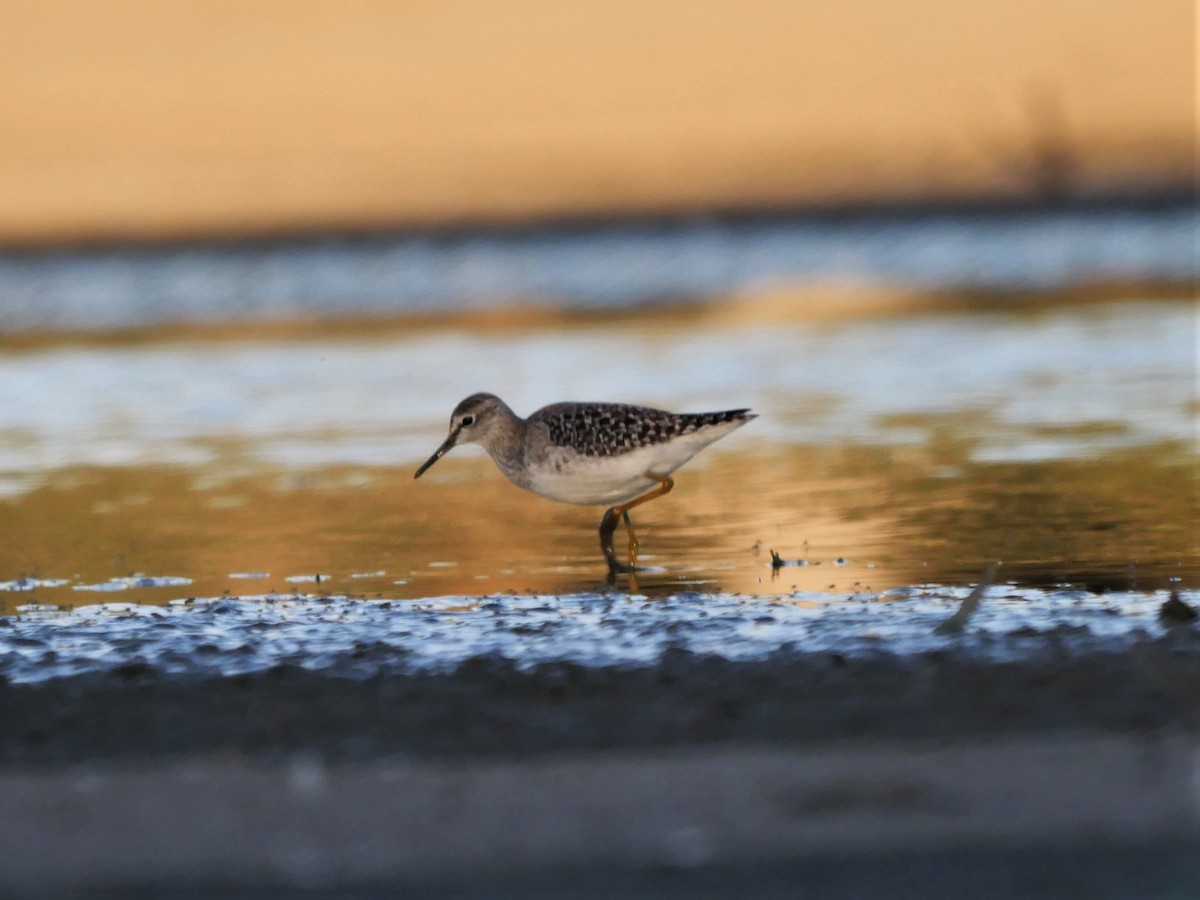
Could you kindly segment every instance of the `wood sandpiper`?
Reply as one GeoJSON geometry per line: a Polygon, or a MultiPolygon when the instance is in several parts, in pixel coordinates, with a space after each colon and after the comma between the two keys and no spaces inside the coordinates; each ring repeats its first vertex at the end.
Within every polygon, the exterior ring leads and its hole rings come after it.
{"type": "Polygon", "coordinates": [[[600,542],[611,573],[635,571],[638,544],[628,510],[667,493],[674,487],[670,475],[705,447],[757,417],[747,409],[682,414],[618,403],[557,403],[541,408],[522,420],[501,399],[489,393],[476,393],[461,401],[452,413],[448,438],[414,474],[417,478],[458,443],[477,443],[484,447],[506,477],[516,485],[555,501],[577,504],[608,506],[599,526],[600,542]],[[625,523],[629,539],[627,564],[618,561],[611,542],[619,519],[625,523]]]}

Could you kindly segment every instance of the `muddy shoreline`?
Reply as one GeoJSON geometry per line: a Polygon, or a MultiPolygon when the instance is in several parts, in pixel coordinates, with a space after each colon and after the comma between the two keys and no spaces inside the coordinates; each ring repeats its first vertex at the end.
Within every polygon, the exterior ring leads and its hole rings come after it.
{"type": "Polygon", "coordinates": [[[449,672],[412,671],[400,657],[362,677],[363,659],[393,650],[363,646],[334,658],[319,672],[288,664],[237,675],[168,674],[136,660],[100,673],[0,685],[0,842],[9,850],[0,890],[11,897],[388,897],[723,897],[727,896],[932,897],[1065,897],[1188,896],[1200,879],[1196,755],[1200,731],[1200,627],[1184,624],[1155,637],[1086,650],[1049,632],[1015,660],[981,657],[969,643],[918,653],[843,654],[785,648],[755,662],[668,648],[650,665],[609,666],[547,661],[527,668],[497,655],[471,657],[449,672]]]}
{"type": "Polygon", "coordinates": [[[1082,652],[1047,637],[1021,661],[990,661],[958,647],[915,654],[850,656],[785,648],[759,661],[734,661],[670,647],[652,665],[592,666],[550,661],[525,669],[500,656],[473,657],[447,673],[415,672],[380,665],[369,677],[352,677],[372,648],[364,646],[335,658],[320,672],[284,664],[264,671],[230,676],[169,676],[144,663],[131,662],[111,671],[24,685],[0,681],[0,767],[41,769],[85,763],[122,765],[216,754],[275,761],[301,752],[331,763],[405,757],[447,759],[505,757],[561,752],[684,747],[733,742],[800,745],[831,741],[928,740],[942,741],[1037,732],[1143,733],[1162,730],[1200,732],[1200,628],[1186,626],[1109,651],[1082,652]]]}

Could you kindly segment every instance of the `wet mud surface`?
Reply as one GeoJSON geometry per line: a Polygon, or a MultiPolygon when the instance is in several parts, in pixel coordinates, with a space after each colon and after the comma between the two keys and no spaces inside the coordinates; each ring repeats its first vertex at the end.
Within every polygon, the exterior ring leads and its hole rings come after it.
{"type": "MultiPolygon", "coordinates": [[[[1196,746],[1200,722],[1200,626],[1192,619],[1161,617],[1168,591],[1101,594],[995,585],[960,633],[936,633],[971,589],[925,586],[870,595],[794,594],[785,598],[683,593],[660,599],[621,595],[446,597],[414,602],[303,595],[207,598],[155,606],[113,603],[59,610],[30,602],[0,621],[0,774],[1,893],[8,897],[600,897],[795,896],[952,897],[1170,897],[1193,896],[1196,882],[1196,746]]],[[[1183,589],[1178,602],[1193,607],[1197,592],[1183,589]]]]}
{"type": "Polygon", "coordinates": [[[81,609],[55,620],[32,614],[0,620],[5,678],[0,681],[0,766],[40,767],[222,754],[279,759],[303,752],[330,761],[419,756],[445,758],[679,746],[731,741],[802,743],[841,739],[944,739],[1038,731],[1200,730],[1200,626],[1159,622],[1159,596],[1057,598],[1056,623],[1045,625],[1047,597],[988,601],[961,635],[933,635],[932,630],[965,591],[942,590],[911,597],[757,603],[745,598],[677,598],[654,602],[600,595],[568,599],[500,597],[418,605],[398,612],[384,604],[333,598],[277,601],[213,600],[196,607],[81,609]],[[1037,628],[1021,619],[1022,605],[1043,624],[1037,628]],[[588,644],[591,631],[603,636],[602,644],[588,644]]]}
{"type": "Polygon", "coordinates": [[[446,674],[378,674],[363,680],[283,665],[259,673],[226,677],[164,676],[143,666],[127,666],[107,674],[0,687],[0,705],[6,725],[0,740],[0,764],[33,767],[225,753],[280,759],[302,751],[335,761],[400,755],[448,757],[527,754],[567,750],[661,747],[736,740],[794,743],[838,739],[918,738],[935,740],[1039,730],[1108,730],[1121,732],[1197,726],[1200,721],[1200,634],[1187,632],[1140,644],[1125,654],[1052,655],[1022,663],[984,661],[956,652],[935,651],[907,658],[886,655],[850,661],[833,654],[783,654],[758,662],[737,662],[669,650],[655,663],[634,668],[589,668],[569,663],[548,663],[523,671],[508,660],[477,658],[446,674]]]}
{"type": "Polygon", "coordinates": [[[859,659],[957,650],[979,660],[1017,662],[1050,654],[1113,653],[1170,630],[1162,610],[1200,606],[1198,591],[1096,593],[1069,587],[1047,590],[1007,584],[972,589],[935,585],[845,594],[799,591],[780,596],[681,591],[658,597],[612,591],[556,595],[503,593],[480,596],[449,595],[415,601],[301,593],[175,599],[161,606],[120,602],[65,608],[34,602],[16,605],[16,615],[0,618],[0,675],[17,683],[113,671],[205,676],[249,674],[284,665],[356,679],[383,673],[447,673],[478,659],[511,660],[520,671],[559,661],[590,668],[655,666],[669,650],[746,662],[795,653],[859,659]],[[952,634],[943,633],[950,614],[963,620],[952,634]],[[967,618],[959,611],[963,604],[981,607],[967,618]]]}

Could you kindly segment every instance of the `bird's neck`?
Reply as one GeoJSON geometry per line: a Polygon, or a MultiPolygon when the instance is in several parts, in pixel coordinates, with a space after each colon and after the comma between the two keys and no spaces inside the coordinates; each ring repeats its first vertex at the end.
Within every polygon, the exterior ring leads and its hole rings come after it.
{"type": "Polygon", "coordinates": [[[511,413],[503,427],[492,433],[483,445],[496,464],[507,477],[516,483],[521,484],[520,478],[525,474],[525,441],[528,423],[511,413]]]}

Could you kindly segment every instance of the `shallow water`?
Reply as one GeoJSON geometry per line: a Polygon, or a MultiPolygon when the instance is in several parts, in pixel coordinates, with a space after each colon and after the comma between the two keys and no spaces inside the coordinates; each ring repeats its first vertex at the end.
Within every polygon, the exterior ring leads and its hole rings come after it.
{"type": "Polygon", "coordinates": [[[638,317],[592,326],[500,330],[431,329],[327,340],[159,343],[147,346],[57,347],[0,358],[0,614],[29,597],[59,606],[91,603],[99,592],[157,604],[182,597],[286,591],[301,586],[394,599],[509,590],[569,593],[605,588],[595,530],[601,510],[553,504],[510,486],[478,448],[457,449],[417,482],[411,472],[442,440],[449,411],[462,396],[484,387],[497,390],[521,413],[558,399],[620,399],[686,410],[752,405],[761,416],[681,469],[674,493],[637,511],[643,566],[637,588],[655,597],[688,590],[758,593],[877,591],[920,583],[966,584],[992,559],[1005,562],[1003,577],[1025,586],[1079,585],[1095,590],[1145,590],[1200,581],[1195,528],[1197,518],[1195,312],[1190,302],[1128,302],[1017,313],[920,314],[817,322],[782,315],[768,323],[730,310],[664,322],[638,317]],[[772,570],[770,550],[794,564],[772,570]]]}
{"type": "Polygon", "coordinates": [[[1187,281],[1196,277],[1195,239],[1200,217],[1193,205],[1184,202],[1137,207],[986,214],[952,213],[698,218],[627,224],[440,232],[234,244],[0,253],[0,332],[28,329],[116,329],[174,322],[269,320],[288,315],[343,316],[488,309],[517,299],[527,305],[577,309],[639,309],[663,300],[721,297],[774,285],[846,280],[919,289],[1057,289],[1081,283],[1187,281]]]}
{"type": "Polygon", "coordinates": [[[1142,301],[1019,313],[934,314],[813,322],[784,317],[763,322],[754,308],[663,322],[633,317],[602,326],[493,331],[438,329],[380,336],[328,340],[191,342],[93,348],[57,348],[0,356],[0,486],[19,493],[26,477],[70,466],[172,463],[195,467],[239,462],[301,467],[345,464],[371,466],[422,461],[441,440],[454,403],[483,388],[500,394],[521,414],[560,399],[616,399],[683,410],[752,406],[761,417],[718,448],[854,443],[918,446],[940,430],[969,447],[972,461],[1075,457],[1195,437],[1197,319],[1190,301],[1142,301]]]}

